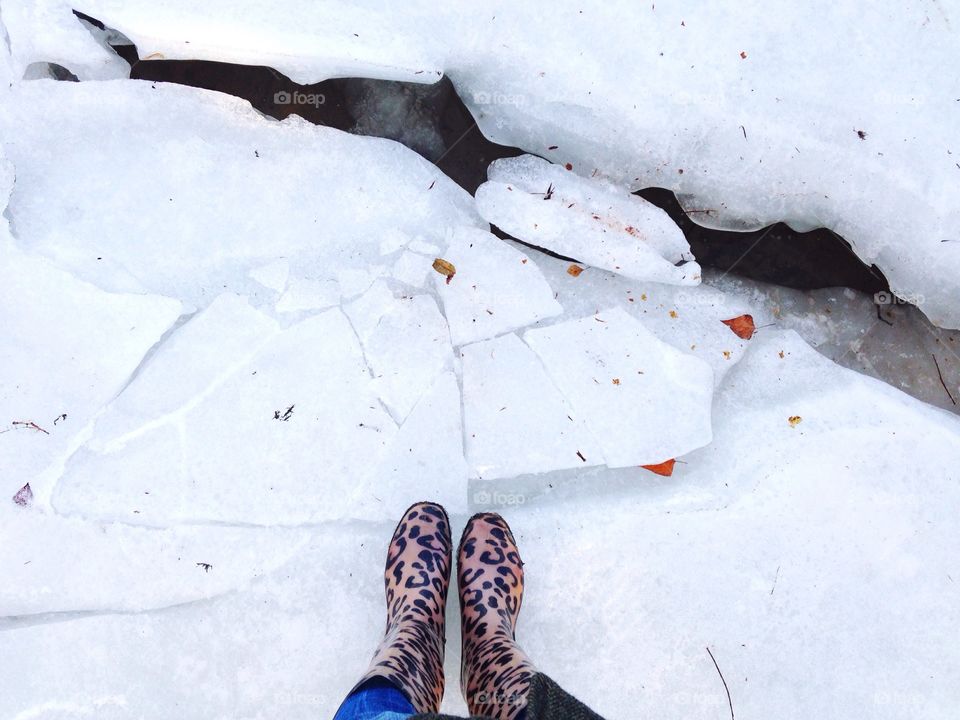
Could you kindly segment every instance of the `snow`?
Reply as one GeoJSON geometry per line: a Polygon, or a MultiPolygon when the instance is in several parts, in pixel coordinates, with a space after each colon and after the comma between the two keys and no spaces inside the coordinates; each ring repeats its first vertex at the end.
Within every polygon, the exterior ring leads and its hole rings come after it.
{"type": "MultiPolygon", "coordinates": [[[[745,227],[783,217],[800,226],[827,222],[906,290],[925,294],[922,309],[942,325],[959,316],[951,234],[957,234],[943,144],[955,97],[942,13],[905,7],[874,15],[808,6],[738,6],[737,18],[713,8],[548,8],[496,3],[470,8],[323,3],[266,9],[254,4],[82,0],[77,7],[134,38],[141,52],[271,64],[304,82],[342,73],[426,81],[447,70],[486,134],[541,155],[496,163],[476,201],[424,159],[394,142],[263,117],[244,102],[206,91],[147,82],[22,82],[0,31],[0,383],[0,575],[0,630],[6,663],[0,677],[0,717],[329,717],[363,669],[383,629],[382,562],[398,513],[416,499],[444,503],[456,532],[474,510],[503,511],[518,537],[529,582],[517,634],[539,666],[607,717],[717,718],[729,712],[720,667],[738,717],[945,718],[957,707],[960,652],[955,648],[960,419],[841,364],[881,377],[946,408],[945,388],[958,389],[955,335],[933,328],[912,307],[884,306],[882,323],[870,298],[836,288],[802,294],[707,272],[699,285],[677,284],[675,262],[690,259],[673,226],[627,191],[655,183],[676,190],[687,208],[712,207],[711,221],[745,227]],[[517,238],[574,256],[585,269],[487,232],[491,219],[517,238]],[[753,338],[739,338],[723,321],[748,313],[756,320],[753,338]],[[926,98],[891,113],[889,99],[917,88],[926,98]],[[575,209],[581,203],[612,223],[599,233],[575,209]],[[450,283],[429,266],[439,257],[457,266],[450,283]],[[669,478],[638,467],[677,458],[669,478]],[[11,499],[29,481],[35,498],[24,507],[11,499]],[[945,363],[941,387],[929,354],[945,363]]],[[[30,8],[2,3],[14,50],[25,31],[47,63],[66,32],[90,35],[65,7],[45,2],[50,34],[7,22],[30,8]]],[[[386,112],[400,138],[417,103],[380,104],[370,84],[355,101],[370,122],[386,112]]],[[[447,677],[459,672],[457,602],[448,611],[447,677]]],[[[442,710],[466,712],[453,681],[442,710]]]]}
{"type": "Polygon", "coordinates": [[[2,23],[8,34],[12,75],[18,79],[25,77],[32,67],[53,63],[69,70],[81,80],[102,80],[129,77],[129,65],[111,49],[98,29],[75,16],[70,5],[62,0],[15,0],[3,3],[2,23]]]}
{"type": "Polygon", "coordinates": [[[663,210],[607,181],[582,178],[561,166],[531,155],[496,160],[488,170],[488,182],[478,188],[476,195],[478,209],[484,218],[502,230],[527,243],[631,278],[680,285],[697,285],[700,280],[700,268],[692,259],[689,245],[680,230],[663,210]]]}
{"type": "Polygon", "coordinates": [[[530,262],[527,256],[489,233],[468,228],[456,230],[442,258],[455,265],[456,273],[448,284],[445,276],[435,273],[434,282],[450,324],[450,333],[454,345],[461,345],[492,337],[560,314],[562,309],[536,265],[530,262]]]}
{"type": "Polygon", "coordinates": [[[597,441],[547,375],[539,359],[516,335],[508,334],[494,339],[465,346],[460,350],[463,366],[463,390],[467,457],[473,476],[486,479],[507,478],[530,473],[543,473],[564,468],[585,467],[603,463],[603,456],[597,441]]]}
{"type": "Polygon", "coordinates": [[[864,13],[831,3],[740,2],[735,9],[703,1],[676,7],[656,3],[589,7],[564,0],[550,7],[499,0],[465,7],[416,2],[390,7],[333,0],[269,8],[258,3],[168,1],[161,5],[145,0],[79,0],[74,7],[129,35],[141,53],[271,66],[302,83],[347,76],[430,82],[447,73],[486,137],[548,158],[584,177],[600,176],[633,189],[654,186],[672,189],[701,222],[736,229],[757,228],[783,219],[798,229],[827,226],[844,236],[864,262],[877,264],[898,294],[917,303],[936,326],[960,328],[960,312],[954,302],[960,288],[960,213],[956,208],[955,116],[960,77],[942,70],[956,63],[953,3],[903,5],[864,13]]]}
{"type": "Polygon", "coordinates": [[[525,331],[523,338],[540,358],[559,389],[583,418],[599,444],[609,467],[656,464],[679,456],[709,443],[711,439],[710,409],[713,392],[713,378],[711,368],[703,361],[680,352],[660,340],[635,319],[618,307],[589,317],[525,331]]]}

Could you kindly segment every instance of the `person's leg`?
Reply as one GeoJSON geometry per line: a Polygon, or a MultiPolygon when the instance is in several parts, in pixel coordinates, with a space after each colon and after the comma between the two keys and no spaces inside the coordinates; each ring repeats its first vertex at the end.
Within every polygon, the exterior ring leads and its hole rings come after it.
{"type": "Polygon", "coordinates": [[[407,510],[396,529],[388,549],[384,578],[387,609],[385,637],[375,652],[368,670],[348,695],[336,716],[337,720],[367,720],[382,712],[420,713],[435,712],[439,709],[444,687],[443,665],[445,636],[445,609],[452,557],[452,543],[448,518],[443,508],[435,503],[417,503],[407,510]]]}
{"type": "Polygon", "coordinates": [[[525,714],[530,683],[537,669],[515,641],[515,627],[522,602],[524,581],[523,566],[513,535],[504,519],[495,513],[481,513],[470,519],[464,531],[458,552],[458,576],[462,629],[462,664],[461,687],[470,712],[500,720],[521,720],[525,714]]]}
{"type": "Polygon", "coordinates": [[[383,678],[377,677],[363,683],[351,692],[341,705],[336,714],[334,720],[405,720],[415,713],[414,707],[403,693],[389,681],[383,678]]]}

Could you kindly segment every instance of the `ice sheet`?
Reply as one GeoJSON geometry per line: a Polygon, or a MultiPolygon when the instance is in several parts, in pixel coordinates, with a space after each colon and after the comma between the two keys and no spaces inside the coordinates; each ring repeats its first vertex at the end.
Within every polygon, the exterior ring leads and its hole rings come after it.
{"type": "Polygon", "coordinates": [[[709,443],[711,439],[710,411],[713,392],[713,372],[705,362],[680,352],[658,339],[638,321],[618,307],[592,316],[526,331],[523,339],[538,355],[560,391],[581,416],[600,445],[608,466],[651,465],[675,458],[709,443]]]}

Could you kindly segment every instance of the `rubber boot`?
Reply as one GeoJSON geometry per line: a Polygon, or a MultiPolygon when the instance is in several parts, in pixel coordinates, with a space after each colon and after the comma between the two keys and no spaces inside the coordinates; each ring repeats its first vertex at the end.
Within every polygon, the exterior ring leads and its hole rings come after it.
{"type": "Polygon", "coordinates": [[[524,583],[523,565],[514,539],[509,527],[502,517],[494,513],[481,513],[472,517],[465,528],[458,551],[458,577],[462,630],[462,661],[461,688],[471,714],[503,720],[513,720],[525,710],[530,682],[537,669],[515,641],[515,629],[522,602],[524,583]]]}
{"type": "Polygon", "coordinates": [[[452,543],[448,517],[443,507],[435,503],[421,502],[410,507],[399,522],[389,546],[384,576],[387,612],[385,637],[375,653],[368,671],[354,689],[374,678],[384,678],[403,692],[418,713],[437,712],[443,695],[444,685],[445,609],[452,562],[452,543]]]}

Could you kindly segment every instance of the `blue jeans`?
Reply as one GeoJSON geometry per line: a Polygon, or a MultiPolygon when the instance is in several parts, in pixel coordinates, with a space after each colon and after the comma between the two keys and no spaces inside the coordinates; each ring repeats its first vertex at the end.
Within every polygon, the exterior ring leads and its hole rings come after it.
{"type": "Polygon", "coordinates": [[[361,685],[344,700],[336,714],[334,720],[405,720],[415,714],[415,709],[403,693],[387,680],[380,678],[374,678],[361,685]]]}

